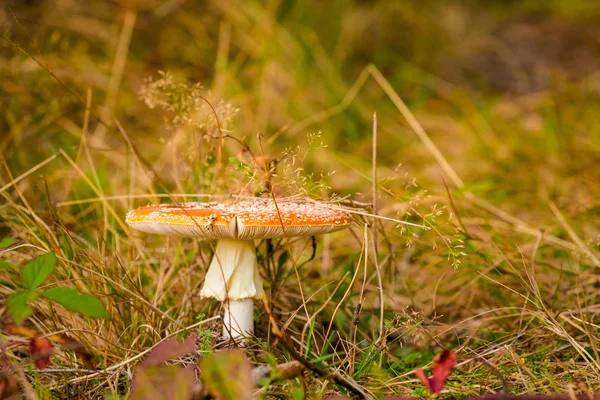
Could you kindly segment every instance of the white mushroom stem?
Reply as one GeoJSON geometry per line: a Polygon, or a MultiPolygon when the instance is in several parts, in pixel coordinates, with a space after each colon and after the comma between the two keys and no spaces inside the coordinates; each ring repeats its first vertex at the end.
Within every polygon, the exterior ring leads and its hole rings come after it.
{"type": "Polygon", "coordinates": [[[237,338],[247,336],[253,333],[253,298],[260,298],[262,294],[262,280],[259,274],[257,266],[255,245],[253,240],[240,240],[222,239],[218,243],[212,260],[206,275],[203,287],[200,294],[203,297],[213,297],[224,303],[225,307],[223,333],[225,338],[237,338]]]}
{"type": "Polygon", "coordinates": [[[252,297],[247,299],[235,300],[229,300],[224,303],[223,330],[223,338],[230,339],[236,340],[252,333],[254,329],[253,316],[253,310],[254,306],[252,297]]]}

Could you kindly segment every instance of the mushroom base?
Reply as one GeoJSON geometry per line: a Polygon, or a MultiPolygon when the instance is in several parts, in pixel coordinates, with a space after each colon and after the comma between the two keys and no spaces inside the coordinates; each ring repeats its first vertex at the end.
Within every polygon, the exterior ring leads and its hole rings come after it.
{"type": "Polygon", "coordinates": [[[224,302],[223,331],[223,338],[228,339],[239,340],[253,333],[254,329],[253,318],[253,309],[254,305],[251,297],[246,299],[236,300],[229,300],[224,302]]]}

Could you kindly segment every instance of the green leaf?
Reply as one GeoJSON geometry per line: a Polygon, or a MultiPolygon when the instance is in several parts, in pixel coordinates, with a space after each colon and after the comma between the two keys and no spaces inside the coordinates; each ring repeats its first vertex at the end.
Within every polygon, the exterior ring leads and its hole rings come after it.
{"type": "Polygon", "coordinates": [[[16,242],[16,239],[12,238],[5,238],[1,240],[0,241],[0,249],[6,248],[10,246],[16,242]]]}
{"type": "Polygon", "coordinates": [[[37,289],[56,268],[57,259],[54,253],[47,253],[32,260],[23,268],[21,273],[22,275],[25,288],[32,290],[37,289]]]}
{"type": "Polygon", "coordinates": [[[5,270],[10,269],[10,264],[3,260],[0,260],[0,270],[5,270]]]}
{"type": "Polygon", "coordinates": [[[9,295],[6,302],[8,310],[12,316],[15,323],[19,324],[27,317],[33,313],[33,309],[27,305],[27,303],[35,300],[39,295],[39,293],[32,291],[19,291],[9,295]]]}
{"type": "Polygon", "coordinates": [[[92,295],[86,294],[80,295],[76,289],[70,288],[59,287],[49,289],[43,292],[41,295],[60,304],[68,310],[74,311],[90,317],[99,318],[104,318],[108,319],[110,316],[101,300],[92,295]]]}

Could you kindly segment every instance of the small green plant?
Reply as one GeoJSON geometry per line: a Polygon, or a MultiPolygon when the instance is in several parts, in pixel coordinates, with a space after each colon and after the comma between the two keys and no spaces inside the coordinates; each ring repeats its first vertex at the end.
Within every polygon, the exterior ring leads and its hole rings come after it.
{"type": "Polygon", "coordinates": [[[88,294],[80,294],[75,288],[57,287],[41,290],[39,288],[56,269],[57,259],[55,253],[48,253],[29,261],[21,270],[22,284],[23,289],[10,294],[7,299],[7,307],[15,322],[19,324],[26,318],[32,314],[33,310],[30,303],[41,297],[54,301],[69,310],[77,312],[90,317],[101,318],[109,318],[109,315],[103,303],[95,296],[88,294]]]}

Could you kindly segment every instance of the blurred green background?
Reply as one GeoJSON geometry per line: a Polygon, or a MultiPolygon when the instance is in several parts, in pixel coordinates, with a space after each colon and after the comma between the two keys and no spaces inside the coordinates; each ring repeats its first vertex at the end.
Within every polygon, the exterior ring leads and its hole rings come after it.
{"type": "MultiPolygon", "coordinates": [[[[372,63],[379,69],[411,109],[463,179],[483,190],[491,185],[509,192],[515,188],[537,186],[553,174],[552,179],[566,179],[577,174],[589,174],[597,159],[580,155],[598,150],[597,124],[599,81],[600,6],[594,1],[341,1],[199,2],[178,0],[162,1],[5,1],[0,16],[3,34],[0,69],[1,149],[11,167],[30,167],[61,147],[72,156],[79,141],[76,130],[83,125],[86,91],[90,90],[92,114],[104,119],[110,130],[90,119],[89,132],[99,138],[103,152],[124,153],[124,140],[111,118],[115,116],[149,162],[155,163],[165,144],[174,142],[172,128],[164,125],[165,114],[148,108],[137,95],[145,79],[163,70],[172,73],[175,81],[202,84],[211,103],[227,102],[239,110],[232,124],[236,137],[248,136],[256,150],[255,134],[263,132],[269,145],[267,152],[277,154],[283,149],[303,142],[306,134],[321,131],[327,145],[360,168],[370,166],[371,114],[378,111],[380,123],[380,163],[392,166],[402,163],[408,175],[440,182],[440,171],[375,81],[369,79],[344,112],[297,130],[297,123],[340,103],[365,66],[372,63]],[[517,176],[511,173],[516,161],[536,166],[517,176]],[[557,163],[570,169],[565,175],[552,169],[557,163]],[[19,143],[37,143],[21,153],[19,143]],[[32,57],[56,76],[42,68],[32,57]]],[[[351,192],[360,188],[336,161],[321,158],[318,169],[335,168],[344,184],[332,186],[351,192]]],[[[182,141],[180,152],[185,155],[188,142],[182,141]]],[[[168,181],[170,175],[159,167],[161,176],[168,181]]]]}

